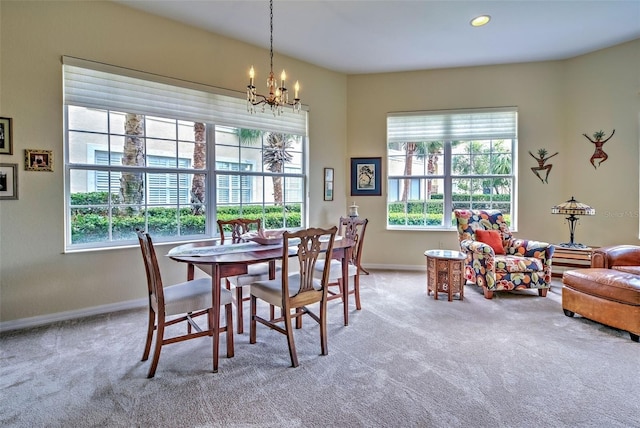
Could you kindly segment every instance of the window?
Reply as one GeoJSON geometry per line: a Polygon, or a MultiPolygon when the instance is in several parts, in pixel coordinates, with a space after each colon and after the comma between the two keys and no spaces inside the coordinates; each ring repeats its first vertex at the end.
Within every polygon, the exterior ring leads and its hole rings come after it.
{"type": "Polygon", "coordinates": [[[218,171],[216,183],[217,204],[231,203],[236,204],[243,200],[251,200],[251,180],[246,176],[224,174],[225,171],[252,171],[252,165],[246,163],[242,164],[216,161],[216,171],[218,171]]]}
{"type": "MultiPolygon", "coordinates": [[[[179,189],[180,199],[183,203],[189,203],[189,185],[186,175],[182,175],[180,184],[178,187],[176,176],[172,174],[167,174],[160,176],[152,176],[148,182],[146,190],[145,197],[153,204],[167,203],[174,204],[178,202],[177,192],[173,189],[179,189]]],[[[87,188],[97,192],[105,192],[118,193],[122,174],[118,172],[111,172],[114,179],[110,184],[109,176],[109,172],[105,171],[97,171],[94,176],[87,184],[87,188]]],[[[166,157],[148,155],[147,160],[149,165],[159,167],[169,167],[173,159],[166,157]]],[[[105,151],[95,151],[95,163],[98,165],[109,165],[109,153],[105,151]]],[[[179,158],[178,162],[179,168],[188,168],[192,160],[184,158],[179,158]]],[[[118,163],[122,157],[122,152],[111,152],[111,163],[118,163]]]]}
{"type": "Polygon", "coordinates": [[[286,112],[279,117],[270,114],[250,115],[243,100],[215,92],[208,87],[78,59],[63,57],[65,114],[66,251],[137,244],[136,227],[148,230],[158,241],[171,242],[215,237],[218,232],[214,226],[216,219],[242,216],[261,219],[267,228],[304,226],[306,222],[306,182],[305,157],[307,112],[286,112]]]}
{"type": "Polygon", "coordinates": [[[450,228],[454,226],[453,210],[461,208],[476,209],[501,209],[509,223],[515,227],[514,205],[515,199],[515,173],[517,138],[517,110],[512,107],[491,109],[461,110],[426,112],[390,113],[387,118],[388,199],[387,204],[387,224],[389,228],[409,229],[450,228]]]}

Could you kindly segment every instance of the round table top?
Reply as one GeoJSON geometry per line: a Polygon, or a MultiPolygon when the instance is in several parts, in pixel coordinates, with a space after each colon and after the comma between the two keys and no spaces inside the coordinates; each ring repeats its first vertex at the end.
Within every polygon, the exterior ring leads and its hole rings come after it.
{"type": "Polygon", "coordinates": [[[463,253],[458,251],[450,250],[435,249],[433,250],[428,250],[424,252],[425,256],[443,259],[456,260],[462,260],[466,259],[466,255],[463,253]]]}

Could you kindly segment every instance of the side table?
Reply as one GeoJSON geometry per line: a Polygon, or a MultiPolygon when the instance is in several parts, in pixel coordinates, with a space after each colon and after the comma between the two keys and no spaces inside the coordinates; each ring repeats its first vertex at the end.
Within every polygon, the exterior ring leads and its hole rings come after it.
{"type": "Polygon", "coordinates": [[[457,251],[447,250],[427,250],[424,254],[426,258],[427,272],[427,296],[433,291],[435,300],[438,300],[438,292],[446,292],[448,295],[448,301],[452,301],[454,294],[459,293],[459,300],[463,300],[464,292],[464,262],[466,258],[465,254],[457,251]]]}
{"type": "Polygon", "coordinates": [[[559,245],[556,245],[554,254],[552,258],[552,277],[562,277],[565,270],[574,268],[589,268],[591,265],[592,250],[599,247],[585,247],[581,248],[563,247],[559,245]]]}

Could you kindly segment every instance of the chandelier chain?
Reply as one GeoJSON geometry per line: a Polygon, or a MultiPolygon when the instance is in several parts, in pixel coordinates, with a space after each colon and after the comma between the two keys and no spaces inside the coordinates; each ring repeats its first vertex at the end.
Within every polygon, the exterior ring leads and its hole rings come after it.
{"type": "Polygon", "coordinates": [[[270,71],[273,72],[273,0],[270,0],[270,71]]]}
{"type": "Polygon", "coordinates": [[[294,87],[294,94],[293,101],[289,101],[289,91],[286,86],[286,74],[283,69],[279,82],[273,72],[273,58],[274,54],[273,43],[273,0],[270,0],[270,71],[267,80],[267,86],[268,92],[263,95],[258,93],[254,84],[254,80],[255,74],[253,65],[249,72],[249,84],[247,87],[247,108],[249,112],[254,113],[257,106],[261,106],[263,112],[266,106],[270,108],[274,115],[280,115],[283,111],[283,106],[288,106],[292,107],[294,112],[299,112],[301,108],[301,104],[299,96],[300,85],[296,80],[294,87]]]}

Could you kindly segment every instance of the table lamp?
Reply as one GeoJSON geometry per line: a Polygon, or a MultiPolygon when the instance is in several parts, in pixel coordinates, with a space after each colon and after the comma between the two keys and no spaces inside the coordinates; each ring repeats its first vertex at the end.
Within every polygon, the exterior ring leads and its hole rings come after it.
{"type": "Polygon", "coordinates": [[[574,242],[574,235],[576,223],[578,220],[577,216],[584,215],[588,215],[590,216],[595,215],[595,209],[585,204],[578,202],[572,195],[571,199],[552,208],[552,214],[558,214],[569,215],[565,218],[569,222],[570,240],[568,243],[557,244],[561,247],[574,248],[587,248],[585,245],[574,242]]]}

